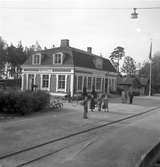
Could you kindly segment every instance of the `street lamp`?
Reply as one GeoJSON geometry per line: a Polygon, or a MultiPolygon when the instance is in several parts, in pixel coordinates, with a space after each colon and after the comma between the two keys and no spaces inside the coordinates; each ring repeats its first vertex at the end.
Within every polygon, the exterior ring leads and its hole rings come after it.
{"type": "Polygon", "coordinates": [[[133,19],[137,19],[138,17],[138,13],[136,12],[136,8],[133,8],[134,12],[132,13],[131,14],[131,18],[133,19]]]}

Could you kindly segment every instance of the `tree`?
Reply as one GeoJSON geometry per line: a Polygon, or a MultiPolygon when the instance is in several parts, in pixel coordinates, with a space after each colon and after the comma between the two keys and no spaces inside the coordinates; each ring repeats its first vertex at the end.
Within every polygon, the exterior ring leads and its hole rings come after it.
{"type": "Polygon", "coordinates": [[[10,47],[0,36],[0,78],[2,78],[2,76],[5,76],[6,67],[7,67],[7,71],[9,66],[9,71],[15,76],[19,76],[19,74],[21,71],[21,66],[25,61],[32,53],[34,51],[38,51],[43,50],[37,40],[34,46],[33,44],[30,48],[26,47],[24,48],[21,41],[19,42],[17,46],[15,46],[12,44],[10,44],[10,47]],[[15,75],[16,74],[18,75],[15,75]]]}
{"type": "Polygon", "coordinates": [[[34,45],[33,45],[30,47],[34,50],[32,51],[41,51],[42,49],[38,41],[36,41],[34,45]]]}
{"type": "Polygon", "coordinates": [[[133,58],[129,56],[128,56],[126,57],[125,57],[123,65],[121,69],[122,72],[126,73],[126,74],[131,76],[134,75],[135,75],[135,73],[136,67],[135,62],[133,58]]]}
{"type": "Polygon", "coordinates": [[[11,68],[11,73],[18,77],[21,71],[21,67],[20,67],[25,61],[27,57],[27,55],[25,51],[23,45],[22,47],[22,42],[20,41],[17,46],[16,48],[12,43],[8,48],[7,62],[10,64],[11,68]]]}
{"type": "Polygon", "coordinates": [[[1,36],[0,38],[0,78],[4,73],[4,68],[7,57],[7,44],[2,38],[1,36]]]}
{"type": "Polygon", "coordinates": [[[120,46],[116,47],[112,53],[111,52],[110,58],[114,66],[117,70],[119,73],[119,63],[123,56],[124,58],[125,55],[124,48],[120,46]]]}
{"type": "MultiPolygon", "coordinates": [[[[152,90],[154,90],[156,92],[160,92],[160,52],[158,52],[154,54],[152,58],[152,73],[151,77],[152,76],[151,80],[152,82],[151,81],[152,85],[152,90]]],[[[143,76],[149,79],[150,78],[149,76],[150,66],[149,62],[145,62],[147,63],[144,63],[143,67],[141,68],[139,74],[140,72],[140,76],[143,76]]]]}

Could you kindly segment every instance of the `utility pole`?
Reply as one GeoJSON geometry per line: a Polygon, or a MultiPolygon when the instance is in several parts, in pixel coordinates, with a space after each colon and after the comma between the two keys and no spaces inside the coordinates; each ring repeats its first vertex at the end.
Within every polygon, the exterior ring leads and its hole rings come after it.
{"type": "Polygon", "coordinates": [[[150,67],[149,80],[149,96],[151,96],[152,82],[152,60],[150,60],[150,67]]]}
{"type": "Polygon", "coordinates": [[[150,61],[150,65],[149,78],[149,96],[151,96],[152,92],[151,93],[152,89],[152,41],[151,39],[150,50],[149,57],[150,61]]]}

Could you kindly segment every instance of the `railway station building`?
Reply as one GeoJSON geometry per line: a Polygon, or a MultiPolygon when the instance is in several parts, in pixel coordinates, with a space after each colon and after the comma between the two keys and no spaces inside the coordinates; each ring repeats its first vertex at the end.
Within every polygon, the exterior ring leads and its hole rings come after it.
{"type": "Polygon", "coordinates": [[[69,44],[69,40],[65,39],[61,40],[60,47],[55,47],[55,48],[38,51],[33,52],[33,53],[26,61],[22,66],[22,80],[21,89],[24,91],[33,89],[33,85],[36,89],[49,91],[51,95],[58,96],[64,96],[70,92],[71,96],[81,94],[86,87],[87,92],[91,92],[94,88],[97,93],[102,93],[112,91],[116,91],[117,87],[117,73],[115,69],[109,60],[101,56],[96,55],[92,53],[92,48],[88,47],[86,51],[71,47],[69,44]]]}

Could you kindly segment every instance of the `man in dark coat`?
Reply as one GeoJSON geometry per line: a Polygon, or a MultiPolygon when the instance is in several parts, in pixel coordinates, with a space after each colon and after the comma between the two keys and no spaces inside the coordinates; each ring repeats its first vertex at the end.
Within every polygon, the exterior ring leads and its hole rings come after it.
{"type": "Polygon", "coordinates": [[[132,104],[133,103],[133,99],[134,95],[132,90],[129,90],[128,94],[129,98],[129,103],[132,104]]]}
{"type": "Polygon", "coordinates": [[[84,119],[88,119],[87,112],[88,114],[88,98],[86,94],[84,97],[83,105],[84,107],[83,117],[84,119]]]}

